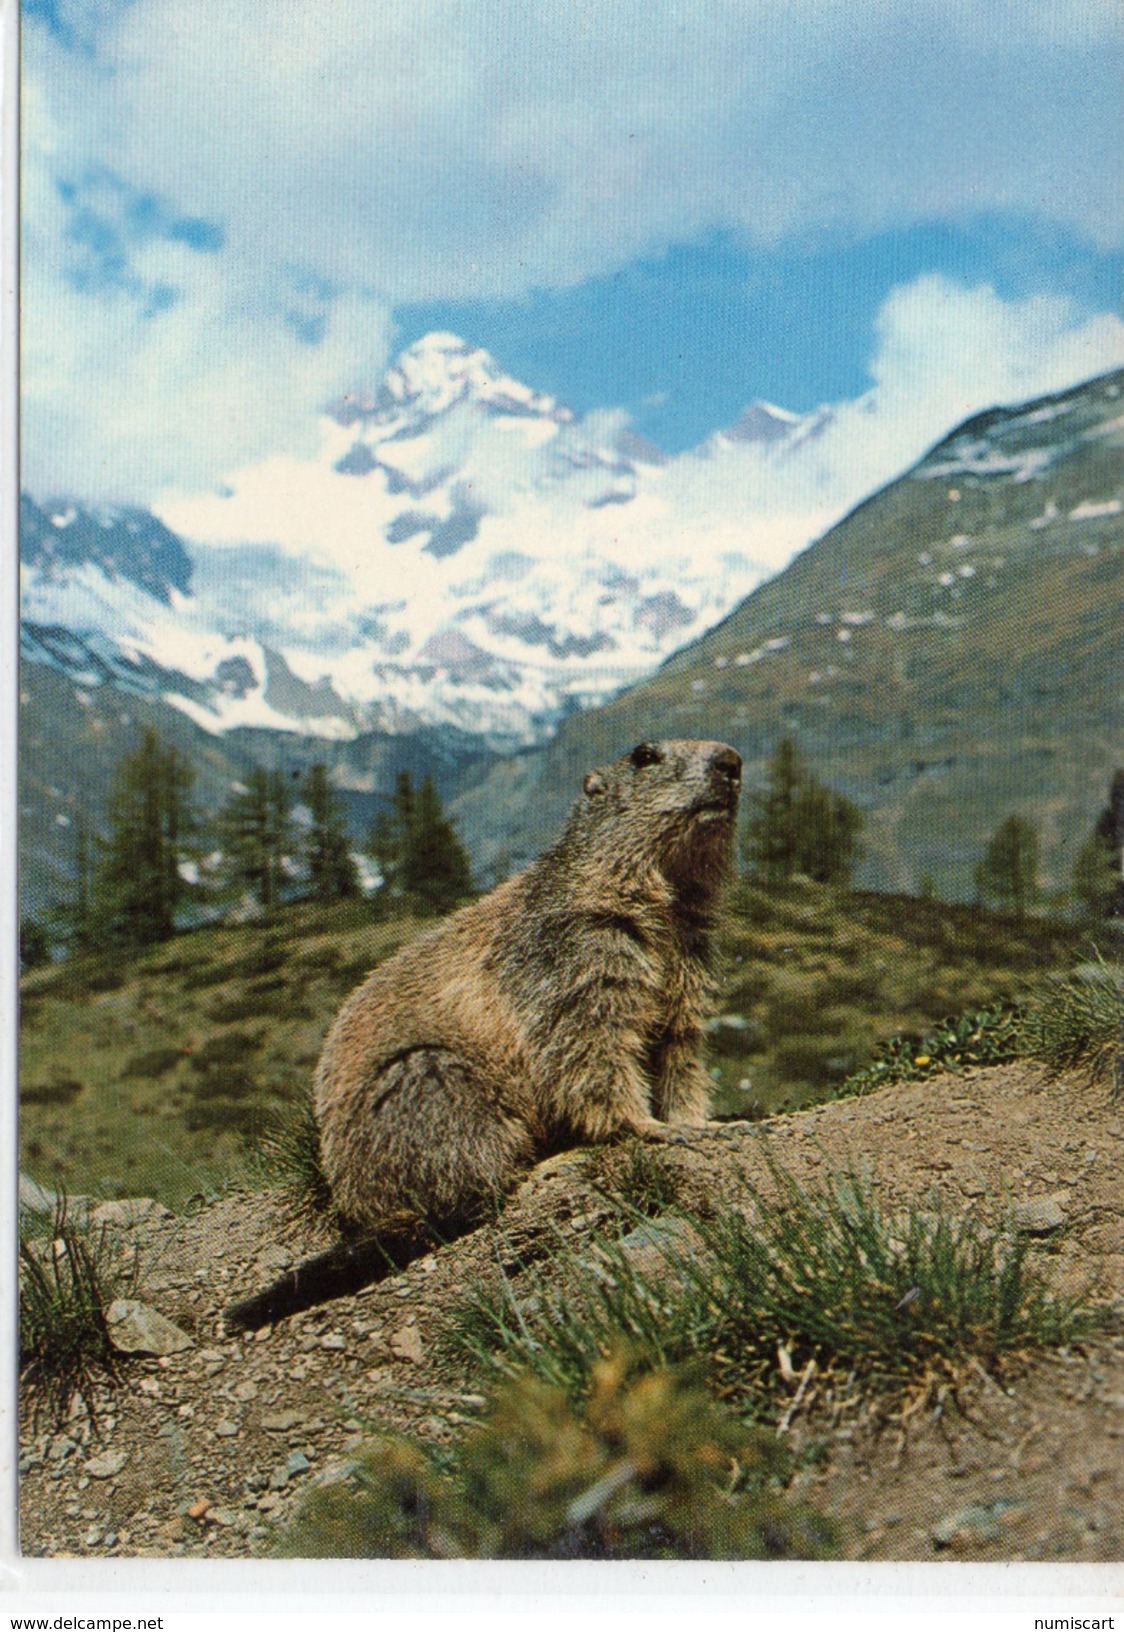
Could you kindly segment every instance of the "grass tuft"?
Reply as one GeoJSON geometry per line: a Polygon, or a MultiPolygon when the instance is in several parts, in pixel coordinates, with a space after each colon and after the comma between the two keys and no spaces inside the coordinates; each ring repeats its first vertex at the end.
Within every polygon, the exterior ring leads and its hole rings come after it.
{"type": "Polygon", "coordinates": [[[107,1276],[105,1236],[92,1239],[69,1219],[64,1197],[58,1203],[51,1222],[49,1241],[32,1241],[29,1234],[21,1234],[19,1249],[19,1339],[21,1380],[35,1388],[38,1403],[57,1421],[64,1418],[77,1395],[93,1416],[93,1386],[100,1379],[114,1380],[120,1365],[109,1338],[104,1311],[114,1295],[107,1276]]]}
{"type": "Polygon", "coordinates": [[[634,1139],[622,1147],[610,1145],[597,1147],[588,1159],[586,1173],[590,1182],[628,1216],[658,1217],[674,1205],[681,1189],[680,1180],[665,1154],[634,1139]]]}
{"type": "Polygon", "coordinates": [[[333,1206],[331,1188],[322,1168],[319,1133],[310,1095],[304,1094],[295,1105],[276,1115],[265,1125],[256,1154],[255,1167],[264,1185],[285,1191],[288,1208],[294,1217],[311,1220],[331,1213],[333,1206]]]}
{"type": "Polygon", "coordinates": [[[1054,978],[1023,1018],[1022,1031],[1025,1051],[1056,1070],[1082,1068],[1094,1076],[1109,1074],[1116,1098],[1124,1093],[1124,971],[1100,961],[1065,978],[1054,978]]]}
{"type": "Polygon", "coordinates": [[[935,1373],[953,1378],[970,1359],[991,1367],[1004,1352],[1069,1343],[1091,1329],[1095,1318],[1077,1302],[1051,1295],[1024,1239],[967,1218],[913,1208],[899,1219],[884,1219],[869,1185],[853,1174],[805,1193],[790,1175],[774,1171],[774,1195],[753,1191],[749,1212],[726,1207],[685,1221],[680,1245],[670,1236],[652,1268],[651,1253],[637,1255],[627,1237],[582,1256],[562,1250],[543,1275],[534,1269],[475,1290],[452,1324],[447,1338],[453,1350],[490,1373],[510,1376],[523,1369],[576,1398],[587,1388],[594,1367],[623,1340],[651,1366],[673,1366],[705,1357],[707,1380],[753,1415],[767,1414],[782,1382],[777,1355],[782,1347],[793,1365],[856,1373],[873,1388],[904,1391],[935,1373]]]}
{"type": "Polygon", "coordinates": [[[346,1480],[317,1490],[305,1502],[283,1545],[289,1556],[642,1559],[743,1559],[824,1557],[833,1550],[833,1529],[822,1515],[781,1495],[776,1485],[788,1466],[774,1436],[744,1425],[715,1405],[704,1391],[675,1372],[638,1364],[623,1347],[594,1363],[580,1399],[530,1374],[498,1386],[487,1420],[467,1436],[444,1474],[414,1446],[395,1442],[372,1443],[357,1456],[346,1480]]]}

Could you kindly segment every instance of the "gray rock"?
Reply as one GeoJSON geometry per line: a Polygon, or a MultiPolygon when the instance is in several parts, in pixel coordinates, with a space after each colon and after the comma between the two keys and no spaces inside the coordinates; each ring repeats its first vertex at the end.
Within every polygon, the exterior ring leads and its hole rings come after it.
{"type": "Polygon", "coordinates": [[[277,1243],[269,1243],[258,1254],[256,1260],[258,1267],[263,1270],[285,1270],[293,1263],[293,1253],[277,1243]]]}
{"type": "Polygon", "coordinates": [[[286,1410],[264,1415],[261,1419],[261,1427],[268,1432],[282,1433],[291,1431],[305,1422],[306,1418],[305,1413],[297,1410],[286,1410]]]}
{"type": "Polygon", "coordinates": [[[389,1338],[389,1346],[394,1355],[401,1359],[420,1365],[423,1361],[424,1355],[420,1335],[415,1326],[403,1326],[389,1338]]]}
{"type": "Polygon", "coordinates": [[[1012,1209],[1012,1221],[1015,1229],[1020,1233],[1034,1235],[1046,1235],[1062,1227],[1066,1222],[1066,1213],[1055,1196],[1030,1199],[1016,1203],[1012,1209]]]}
{"type": "Polygon", "coordinates": [[[136,1300],[130,1299],[115,1299],[104,1312],[110,1341],[114,1348],[121,1353],[160,1356],[174,1354],[193,1347],[193,1340],[158,1311],[136,1300]]]}
{"type": "Polygon", "coordinates": [[[289,1455],[285,1465],[287,1474],[292,1477],[308,1472],[311,1465],[307,1456],[301,1450],[294,1450],[289,1455]]]}
{"type": "Polygon", "coordinates": [[[174,1216],[169,1209],[152,1198],[129,1198],[103,1202],[95,1206],[90,1216],[90,1223],[96,1227],[126,1228],[143,1223],[150,1223],[174,1216]]]}
{"type": "Polygon", "coordinates": [[[702,1250],[702,1241],[694,1227],[685,1220],[667,1217],[655,1219],[640,1225],[622,1238],[618,1246],[636,1273],[642,1276],[665,1277],[676,1271],[680,1262],[688,1261],[702,1250]]]}
{"type": "Polygon", "coordinates": [[[18,1182],[18,1204],[20,1209],[36,1213],[52,1214],[59,1200],[55,1193],[43,1187],[26,1175],[20,1172],[18,1182]]]}
{"type": "Polygon", "coordinates": [[[997,1540],[1002,1534],[1004,1525],[1021,1515],[1023,1505],[1008,1498],[998,1498],[987,1504],[972,1504],[947,1515],[934,1526],[931,1537],[939,1548],[955,1547],[960,1548],[997,1540]]]}
{"type": "Polygon", "coordinates": [[[89,1477],[101,1480],[113,1478],[121,1472],[128,1460],[128,1452],[123,1450],[105,1452],[91,1459],[85,1464],[84,1471],[89,1477]]]}
{"type": "MultiPolygon", "coordinates": [[[[56,1212],[64,1199],[21,1172],[18,1181],[18,1205],[21,1212],[50,1216],[56,1212]]],[[[93,1202],[89,1197],[82,1195],[65,1197],[65,1209],[67,1221],[82,1227],[87,1223],[93,1202]]]]}

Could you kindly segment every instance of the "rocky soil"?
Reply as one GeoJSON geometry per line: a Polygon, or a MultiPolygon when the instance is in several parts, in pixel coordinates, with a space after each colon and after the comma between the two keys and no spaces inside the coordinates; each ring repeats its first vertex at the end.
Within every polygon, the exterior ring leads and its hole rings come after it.
{"type": "MultiPolygon", "coordinates": [[[[612,1225],[612,1207],[580,1152],[535,1169],[496,1222],[441,1248],[375,1286],[251,1335],[225,1335],[221,1309],[327,1241],[322,1227],[292,1219],[278,1194],[233,1194],[180,1219],[151,1203],[112,1203],[100,1215],[131,1275],[112,1320],[125,1341],[169,1351],[126,1358],[120,1385],[99,1395],[93,1422],[79,1405],[63,1426],[48,1423],[25,1390],[21,1447],[21,1541],[27,1555],[251,1556],[266,1553],[308,1484],[341,1464],[361,1437],[391,1431],[446,1445],[478,1420],[484,1399],[440,1348],[441,1333],[471,1284],[551,1251],[559,1231],[578,1248],[612,1225]],[[185,1336],[136,1334],[132,1300],[157,1311],[185,1336]]],[[[857,1388],[842,1397],[793,1384],[776,1413],[797,1450],[819,1447],[795,1480],[808,1498],[840,1520],[844,1557],[877,1559],[1118,1560],[1124,1556],[1124,1119],[1104,1086],[1017,1065],[905,1084],[755,1125],[734,1125],[665,1147],[686,1207],[738,1193],[747,1180],[769,1189],[767,1152],[803,1183],[849,1168],[867,1172],[886,1211],[938,1195],[950,1206],[991,1219],[1012,1206],[1041,1244],[1055,1286],[1115,1306],[1116,1319],[1096,1344],[1058,1353],[1014,1357],[996,1378],[971,1368],[956,1390],[935,1388],[893,1413],[857,1388]]]]}

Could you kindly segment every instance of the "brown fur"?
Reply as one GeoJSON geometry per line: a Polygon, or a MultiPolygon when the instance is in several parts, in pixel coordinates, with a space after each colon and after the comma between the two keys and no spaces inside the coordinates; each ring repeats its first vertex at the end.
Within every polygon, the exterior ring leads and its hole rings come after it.
{"type": "Polygon", "coordinates": [[[703,1013],[708,991],[710,941],[719,890],[730,867],[741,759],[719,742],[671,741],[641,746],[606,769],[591,774],[559,842],[523,873],[459,912],[376,969],[346,1003],[329,1033],[316,1074],[315,1100],[324,1169],[341,1219],[355,1230],[374,1231],[405,1214],[454,1225],[509,1188],[523,1169],[553,1149],[627,1134],[658,1135],[668,1123],[700,1123],[706,1118],[708,1079],[701,1063],[703,1013]]]}

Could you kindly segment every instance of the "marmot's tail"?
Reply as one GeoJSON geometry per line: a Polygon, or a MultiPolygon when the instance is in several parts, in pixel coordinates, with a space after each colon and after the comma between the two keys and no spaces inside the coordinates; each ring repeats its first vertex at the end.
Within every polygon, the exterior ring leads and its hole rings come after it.
{"type": "Polygon", "coordinates": [[[369,1235],[342,1242],[295,1266],[263,1291],[224,1310],[224,1323],[229,1332],[254,1330],[328,1300],[352,1294],[402,1268],[434,1245],[434,1238],[420,1226],[397,1233],[369,1235]]]}

